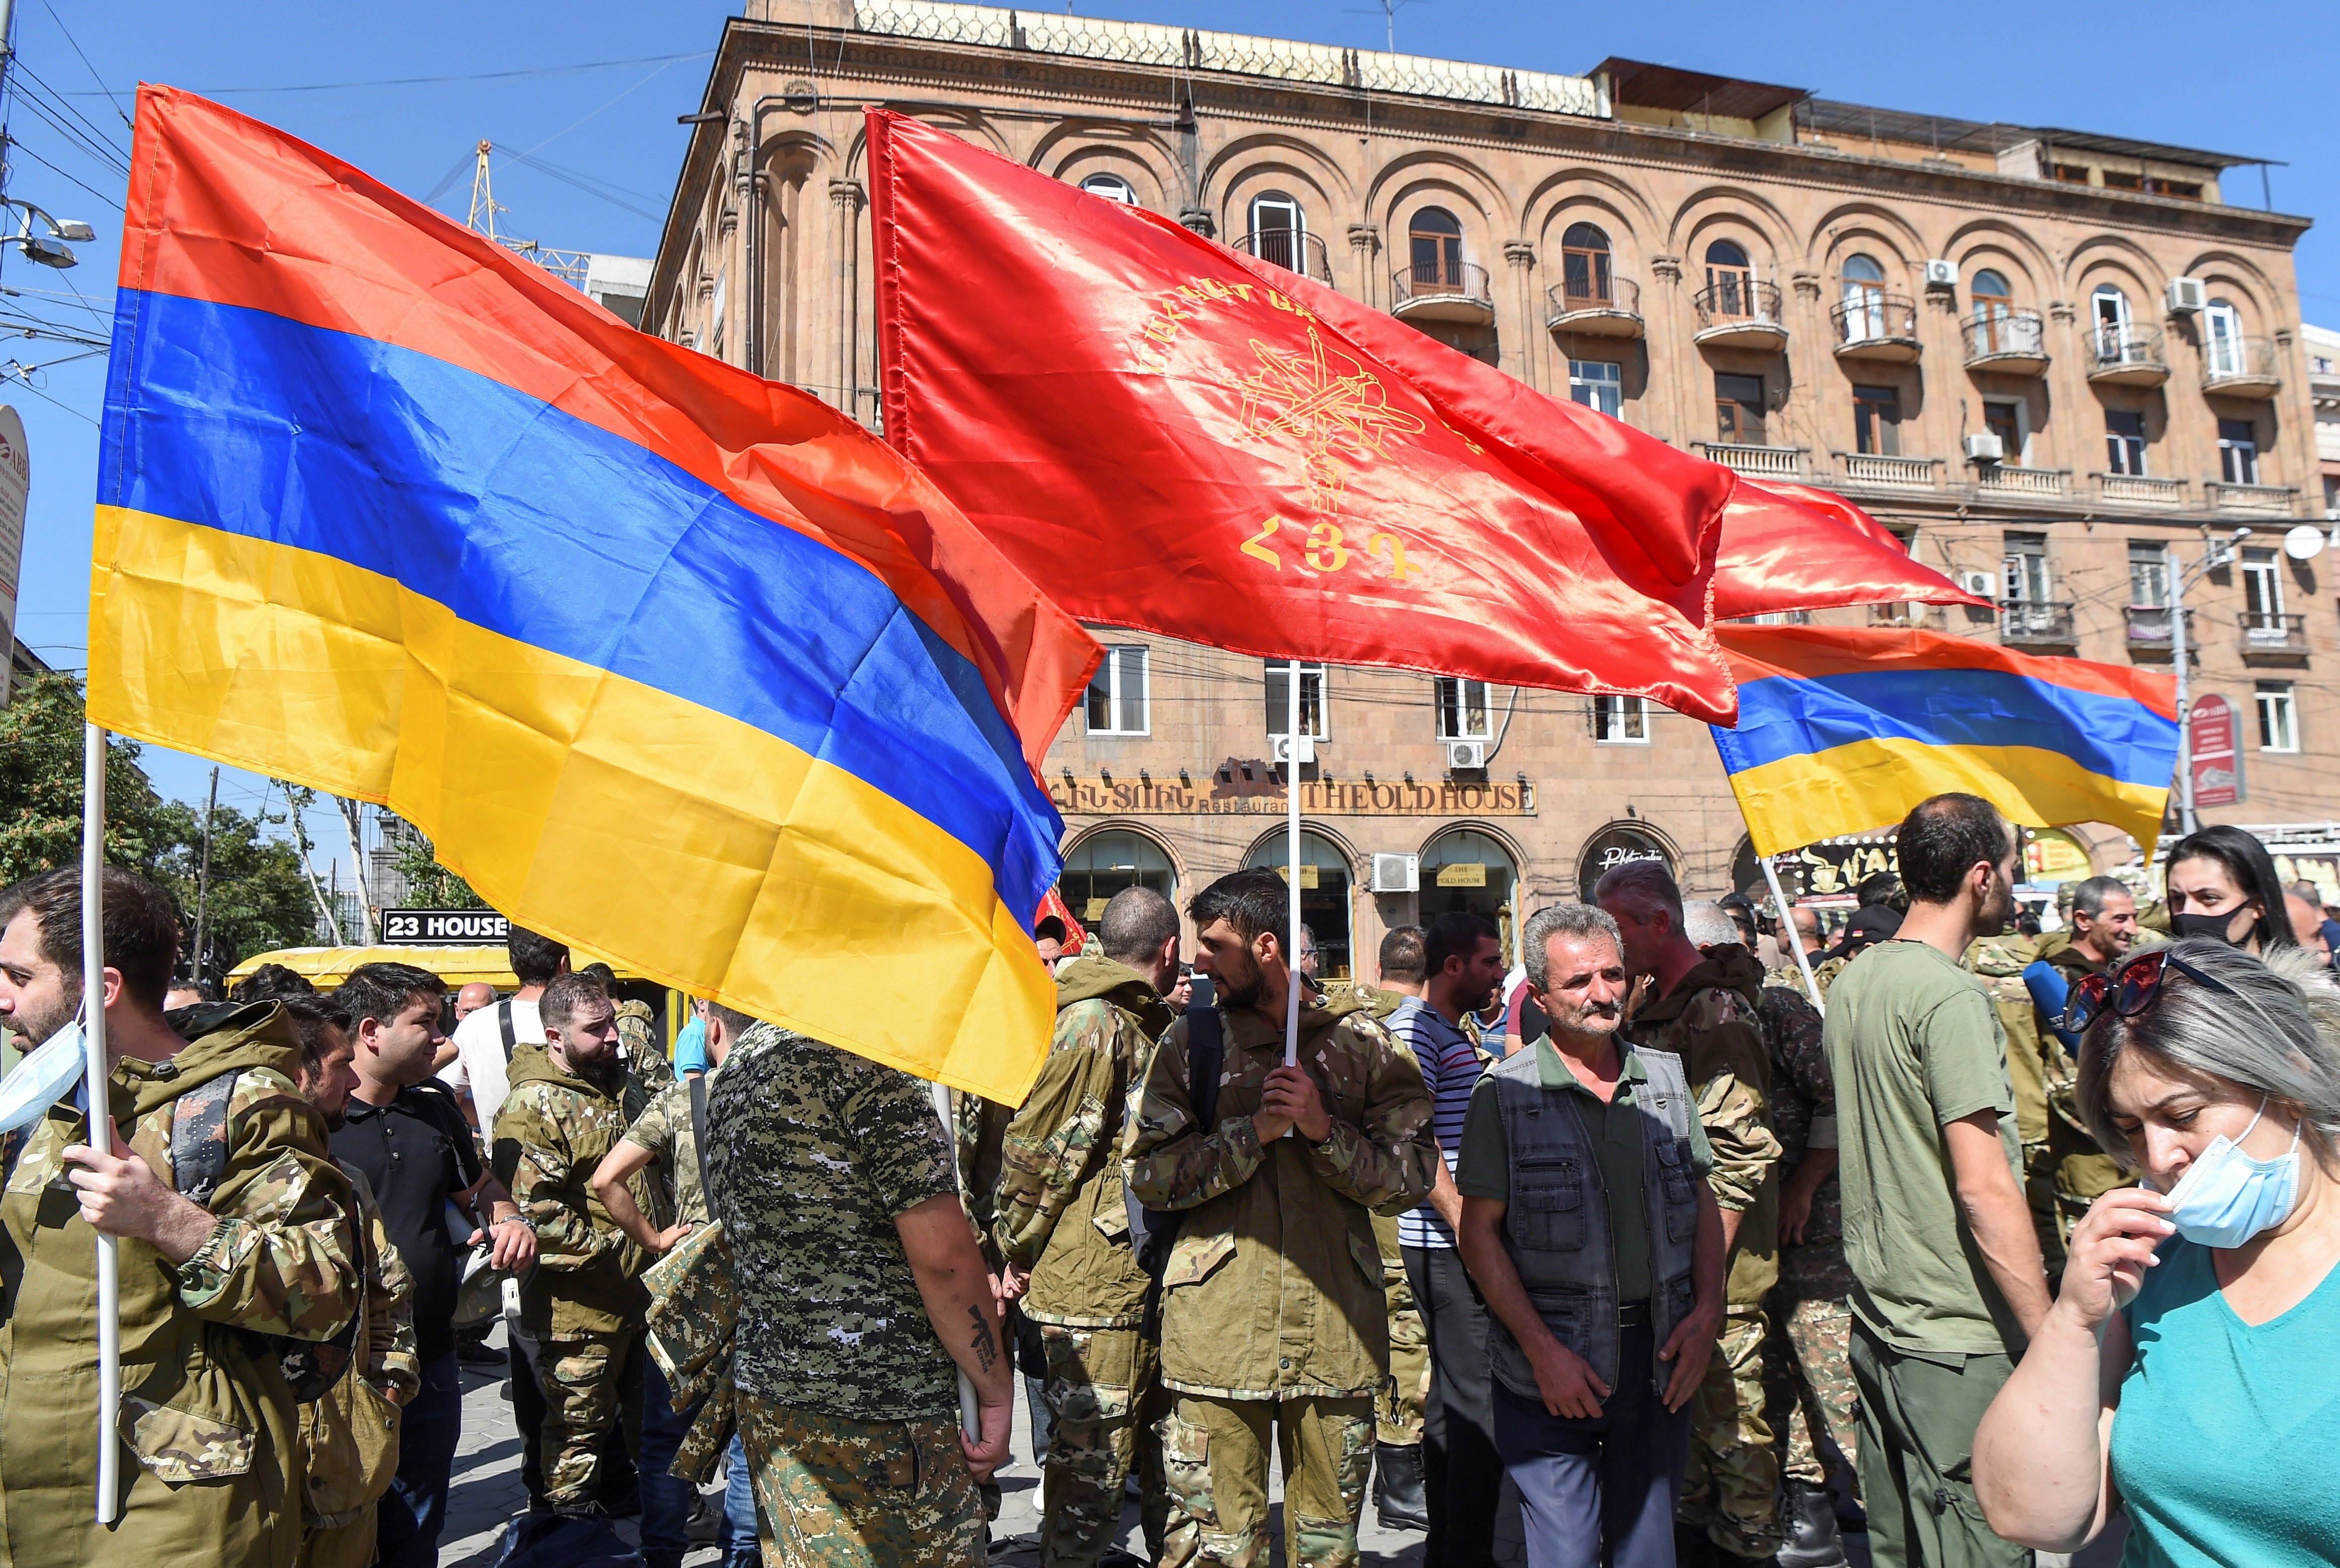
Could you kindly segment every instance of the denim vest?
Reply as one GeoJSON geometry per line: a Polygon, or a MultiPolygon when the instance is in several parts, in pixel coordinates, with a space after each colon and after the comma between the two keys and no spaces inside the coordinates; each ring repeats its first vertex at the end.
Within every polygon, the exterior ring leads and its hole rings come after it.
{"type": "MultiPolygon", "coordinates": [[[[1536,1047],[1526,1047],[1490,1068],[1508,1143],[1508,1200],[1502,1240],[1530,1300],[1558,1342],[1588,1363],[1605,1384],[1618,1386],[1620,1345],[1618,1294],[1608,1197],[1597,1152],[1569,1101],[1573,1089],[1547,1089],[1540,1082],[1536,1047]]],[[[1643,1192],[1655,1288],[1648,1306],[1655,1344],[1661,1347],[1693,1303],[1691,1271],[1698,1213],[1690,1136],[1695,1107],[1678,1056],[1644,1048],[1635,1053],[1648,1078],[1634,1088],[1644,1133],[1643,1192]]],[[[1525,1399],[1540,1397],[1532,1365],[1506,1324],[1491,1314],[1489,1341],[1492,1371],[1504,1385],[1525,1399]]],[[[1671,1368],[1652,1359],[1650,1374],[1661,1390],[1671,1368]]]]}

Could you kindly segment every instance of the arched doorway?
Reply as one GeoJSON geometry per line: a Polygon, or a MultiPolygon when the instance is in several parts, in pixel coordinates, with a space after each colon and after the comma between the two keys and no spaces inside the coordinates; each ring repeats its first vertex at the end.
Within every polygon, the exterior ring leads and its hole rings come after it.
{"type": "MultiPolygon", "coordinates": [[[[1320,959],[1317,979],[1322,983],[1352,977],[1352,879],[1348,858],[1334,843],[1313,831],[1304,830],[1301,837],[1302,917],[1314,935],[1320,959]]],[[[1257,843],[1244,860],[1244,868],[1262,868],[1288,873],[1288,852],[1286,836],[1280,830],[1257,843]]]]}
{"type": "Polygon", "coordinates": [[[1586,844],[1578,866],[1578,891],[1580,899],[1590,903],[1603,872],[1631,860],[1656,859],[1678,877],[1680,873],[1669,847],[1655,834],[1635,823],[1613,823],[1597,832],[1586,844]]]}
{"type": "Polygon", "coordinates": [[[1517,867],[1509,850],[1492,836],[1476,829],[1456,829],[1441,835],[1420,858],[1419,918],[1425,926],[1444,912],[1471,912],[1483,917],[1497,926],[1506,967],[1517,962],[1517,867]]]}
{"type": "Polygon", "coordinates": [[[1110,829],[1087,834],[1066,853],[1059,888],[1067,908],[1086,925],[1092,925],[1102,917],[1105,905],[1114,894],[1132,887],[1146,887],[1175,901],[1175,872],[1165,851],[1152,839],[1133,831],[1110,829]]]}

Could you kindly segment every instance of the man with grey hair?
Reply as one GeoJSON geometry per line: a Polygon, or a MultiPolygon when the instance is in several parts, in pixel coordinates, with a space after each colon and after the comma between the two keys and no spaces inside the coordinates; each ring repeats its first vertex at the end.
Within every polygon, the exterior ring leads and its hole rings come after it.
{"type": "Polygon", "coordinates": [[[1651,1568],[1674,1563],[1673,1515],[1689,1446],[1689,1404],[1704,1379],[1724,1307],[1722,1220],[1706,1177],[1713,1161],[1678,1056],[1637,1046],[1620,1031],[1628,981],[1618,924],[1598,908],[1571,903],[1537,911],[1521,934],[1530,991],[1550,1021],[1547,1034],[1486,1070],[1473,1089],[1456,1170],[1462,1203],[1457,1245],[1488,1306],[1494,1445],[1520,1492],[1532,1564],[1651,1568]]]}
{"type": "Polygon", "coordinates": [[[1662,861],[1641,859],[1613,868],[1600,879],[1595,898],[1620,927],[1625,970],[1650,988],[1626,1029],[1636,1045],[1681,1059],[1715,1162],[1711,1180],[1729,1268],[1725,1321],[1692,1412],[1691,1454],[1678,1516],[1724,1561],[1770,1559],[1786,1544],[1778,1510],[1780,1471],[1773,1434],[1765,1420],[1761,1361],[1765,1299],[1778,1280],[1777,1225],[1779,1143],[1768,1118],[1769,1055],[1760,1019],[1762,968],[1729,931],[1723,945],[1703,954],[1687,935],[1687,911],[1673,877],[1662,861]]]}
{"type": "Polygon", "coordinates": [[[1166,1410],[1158,1344],[1145,1332],[1149,1279],[1129,1230],[1117,1153],[1129,1087],[1151,1045],[1173,1022],[1163,996],[1178,978],[1181,926],[1175,906],[1156,890],[1132,887],[1115,895],[1105,908],[1092,948],[1065,964],[1057,978],[1057,1017],[1049,1055],[1030,1094],[1004,1132],[992,1231],[1004,1264],[1003,1292],[1038,1331],[1046,1355],[1043,1399],[1055,1418],[1045,1462],[1040,1557],[1046,1568],[1092,1568],[1111,1546],[1118,1530],[1125,1477],[1141,1456],[1142,1515],[1151,1559],[1161,1553],[1168,1502],[1153,1424],[1166,1410]]]}
{"type": "Polygon", "coordinates": [[[1746,946],[1745,934],[1739,924],[1720,904],[1712,900],[1686,900],[1683,905],[1683,932],[1692,946],[1702,950],[1722,945],[1746,946]]]}
{"type": "Polygon", "coordinates": [[[2008,1067],[2026,1158],[2026,1186],[2050,1282],[2059,1281],[2071,1229],[2099,1195],[2127,1182],[2117,1164],[2097,1146],[2079,1117],[2076,1099],[2077,1037],[2063,1030],[2063,1019],[2071,987],[2125,958],[2138,938],[2137,899],[2126,885],[2111,876],[2097,876],[2058,888],[2070,893],[2067,929],[2045,934],[2021,976],[2033,1007],[2033,1030],[2008,1029],[2008,1067]]]}

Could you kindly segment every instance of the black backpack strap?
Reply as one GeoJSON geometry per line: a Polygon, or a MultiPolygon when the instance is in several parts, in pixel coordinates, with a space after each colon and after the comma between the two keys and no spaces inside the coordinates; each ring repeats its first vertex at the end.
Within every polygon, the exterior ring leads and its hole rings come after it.
{"type": "Polygon", "coordinates": [[[505,1063],[509,1066],[513,1055],[517,1040],[512,1013],[513,1002],[508,998],[500,1002],[496,1010],[505,1063]]]}
{"type": "Polygon", "coordinates": [[[702,1202],[711,1205],[711,1185],[709,1181],[706,1133],[707,1118],[707,1091],[705,1075],[700,1073],[687,1079],[694,1152],[701,1183],[702,1202]]]}
{"type": "Polygon", "coordinates": [[[174,1186],[179,1193],[207,1207],[223,1176],[228,1156],[228,1107],[241,1071],[227,1072],[203,1083],[175,1098],[170,1147],[174,1186]]]}

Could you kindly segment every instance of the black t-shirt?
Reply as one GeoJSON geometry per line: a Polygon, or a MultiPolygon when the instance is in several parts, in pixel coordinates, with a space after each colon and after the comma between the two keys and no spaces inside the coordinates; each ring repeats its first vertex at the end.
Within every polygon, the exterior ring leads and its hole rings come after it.
{"type": "Polygon", "coordinates": [[[453,1324],[463,1254],[445,1221],[446,1202],[479,1183],[483,1169],[470,1130],[451,1091],[434,1080],[402,1089],[389,1106],[375,1107],[352,1097],[343,1126],[332,1135],[334,1158],[365,1174],[380,1203],[385,1231],[414,1281],[413,1325],[419,1356],[426,1365],[454,1350],[453,1324]]]}

